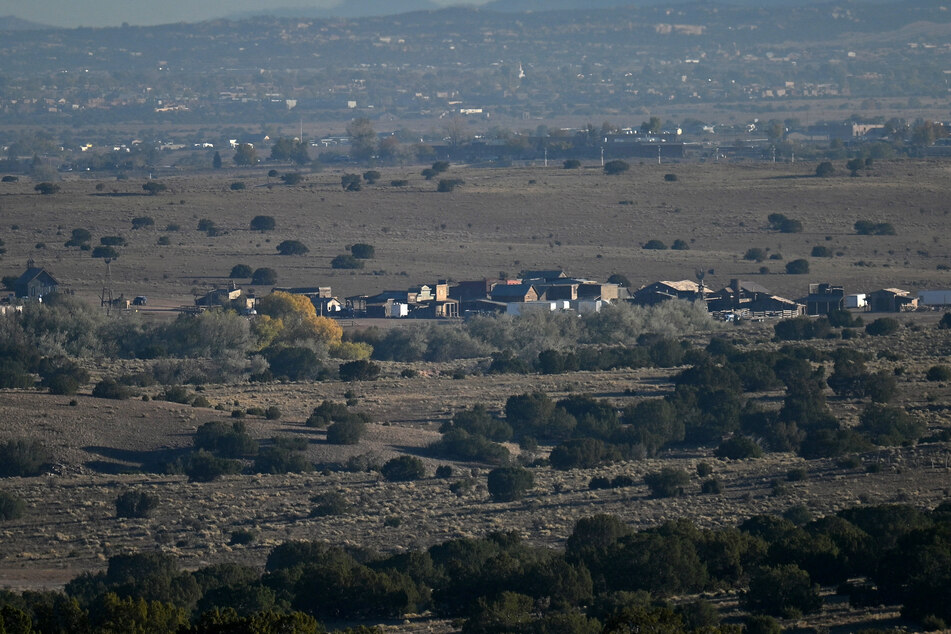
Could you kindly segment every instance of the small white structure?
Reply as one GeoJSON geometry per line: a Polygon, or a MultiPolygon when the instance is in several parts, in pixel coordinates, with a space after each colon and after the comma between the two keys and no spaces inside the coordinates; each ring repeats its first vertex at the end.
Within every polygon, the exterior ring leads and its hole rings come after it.
{"type": "Polygon", "coordinates": [[[408,304],[397,302],[393,302],[389,307],[388,317],[393,318],[398,318],[407,317],[409,313],[409,309],[408,304]]]}
{"type": "Polygon", "coordinates": [[[571,303],[571,308],[580,315],[595,313],[600,313],[602,308],[602,300],[573,300],[571,303]]]}
{"type": "Polygon", "coordinates": [[[851,309],[868,308],[867,295],[863,293],[861,294],[853,294],[845,296],[845,303],[844,305],[846,309],[851,309]]]}
{"type": "Polygon", "coordinates": [[[925,306],[951,306],[951,290],[931,290],[927,291],[919,291],[918,297],[919,299],[919,304],[925,306]]]}
{"type": "Polygon", "coordinates": [[[557,300],[555,301],[509,302],[506,306],[506,314],[518,316],[534,312],[552,312],[559,310],[567,309],[569,304],[568,300],[557,300]]]}

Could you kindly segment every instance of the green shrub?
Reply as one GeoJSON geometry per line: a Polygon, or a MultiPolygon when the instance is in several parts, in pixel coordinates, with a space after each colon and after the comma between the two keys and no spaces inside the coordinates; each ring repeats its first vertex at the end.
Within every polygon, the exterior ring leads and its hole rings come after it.
{"type": "Polygon", "coordinates": [[[744,604],[752,613],[773,615],[785,618],[797,618],[804,614],[819,612],[823,603],[818,591],[818,586],[812,584],[808,573],[791,564],[770,568],[765,568],[754,575],[750,581],[749,590],[744,597],[744,604]]]}
{"type": "Polygon", "coordinates": [[[809,262],[804,259],[797,259],[787,262],[785,267],[787,274],[805,274],[809,273],[809,262]]]}
{"type": "Polygon", "coordinates": [[[12,494],[5,491],[0,491],[0,521],[6,521],[18,519],[23,515],[26,507],[25,503],[19,498],[12,494]]]}
{"type": "Polygon", "coordinates": [[[143,216],[141,217],[136,217],[132,219],[131,223],[134,230],[152,227],[154,226],[154,219],[148,216],[143,216]]]}
{"type": "Polygon", "coordinates": [[[675,239],[671,245],[671,249],[676,250],[689,250],[689,245],[685,240],[679,239],[675,239]]]}
{"type": "Polygon", "coordinates": [[[449,465],[441,465],[436,468],[435,473],[435,477],[442,479],[452,477],[453,473],[453,468],[449,465]]]}
{"type": "Polygon", "coordinates": [[[276,406],[268,406],[264,411],[264,417],[268,420],[279,420],[282,415],[280,408],[276,406]]]}
{"type": "Polygon", "coordinates": [[[353,445],[358,444],[366,430],[366,424],[358,420],[347,420],[332,423],[327,431],[327,442],[331,444],[346,445],[353,445]]]}
{"type": "Polygon", "coordinates": [[[776,231],[783,233],[800,233],[803,229],[803,225],[799,220],[791,219],[780,213],[774,213],[769,215],[767,219],[770,229],[776,231]]]}
{"type": "Polygon", "coordinates": [[[373,245],[362,243],[357,243],[350,247],[351,254],[354,258],[363,259],[373,259],[375,256],[375,249],[373,245]]]}
{"type": "Polygon", "coordinates": [[[280,255],[288,256],[303,255],[309,252],[308,247],[298,240],[285,240],[277,245],[276,249],[280,255]]]}
{"type": "Polygon", "coordinates": [[[521,467],[500,467],[489,472],[487,483],[489,493],[495,502],[507,502],[519,499],[529,490],[534,487],[534,478],[531,472],[521,467]]]}
{"type": "Polygon", "coordinates": [[[39,440],[23,438],[9,440],[0,444],[0,477],[32,477],[42,473],[46,464],[51,460],[51,454],[39,440]]]}
{"type": "Polygon", "coordinates": [[[277,283],[277,274],[275,270],[271,268],[263,267],[254,270],[251,276],[251,283],[255,285],[272,285],[277,283]]]}
{"type": "Polygon", "coordinates": [[[733,436],[720,444],[715,451],[715,455],[719,458],[731,459],[735,460],[762,457],[763,453],[762,449],[756,442],[749,438],[744,436],[733,436]]]}
{"type": "Polygon", "coordinates": [[[667,182],[674,182],[678,181],[678,177],[677,174],[672,173],[668,173],[664,175],[664,180],[667,182]]]}
{"type": "Polygon", "coordinates": [[[710,479],[706,480],[701,483],[701,493],[706,494],[720,494],[722,491],[722,486],[719,480],[715,478],[710,479]]]}
{"type": "Polygon", "coordinates": [[[257,535],[253,530],[238,529],[231,532],[229,541],[229,545],[247,545],[252,543],[257,540],[257,535]]]}
{"type": "Polygon", "coordinates": [[[644,481],[654,498],[661,498],[682,496],[690,479],[688,472],[675,468],[665,468],[658,472],[652,473],[644,475],[644,481]]]}
{"type": "Polygon", "coordinates": [[[131,395],[131,390],[126,386],[122,385],[112,378],[104,378],[96,384],[92,391],[92,397],[121,400],[128,399],[131,395]]]}
{"type": "Polygon", "coordinates": [[[448,193],[453,192],[456,188],[465,184],[465,180],[458,178],[451,178],[449,179],[440,179],[437,187],[437,191],[443,193],[448,193]]]}
{"type": "Polygon", "coordinates": [[[749,261],[761,262],[765,260],[767,256],[766,250],[758,247],[751,247],[744,253],[743,259],[749,261]]]}
{"type": "Polygon", "coordinates": [[[492,442],[481,436],[469,433],[462,429],[453,429],[442,435],[442,439],[429,446],[430,451],[441,457],[458,460],[483,462],[489,464],[503,464],[509,460],[509,451],[502,445],[492,442]]]}
{"type": "Polygon", "coordinates": [[[893,334],[899,330],[900,326],[900,322],[894,318],[882,317],[884,318],[879,318],[866,325],[866,333],[872,336],[885,336],[893,334]]]}
{"type": "Polygon", "coordinates": [[[361,269],[364,267],[364,263],[360,260],[349,254],[342,254],[333,258],[331,262],[331,267],[334,269],[361,269]]]}
{"type": "Polygon", "coordinates": [[[387,461],[382,467],[381,472],[384,478],[388,481],[394,482],[399,481],[410,481],[424,478],[426,474],[425,466],[419,458],[412,456],[400,456],[387,461]]]}
{"type": "Polygon", "coordinates": [[[817,245],[812,248],[811,253],[811,257],[832,257],[833,253],[832,250],[825,246],[817,245]]]}
{"type": "Polygon", "coordinates": [[[371,361],[365,360],[356,360],[339,365],[339,373],[340,379],[344,381],[372,381],[379,377],[382,368],[377,364],[371,361]]]}
{"type": "Polygon", "coordinates": [[[313,471],[313,465],[302,452],[300,448],[276,443],[274,445],[261,449],[256,457],[252,468],[255,473],[281,474],[286,473],[301,473],[313,471]]]}
{"type": "Polygon", "coordinates": [[[666,244],[660,240],[656,239],[650,239],[644,244],[642,248],[646,250],[666,250],[667,248],[666,244]]]}
{"type": "Polygon", "coordinates": [[[951,367],[944,365],[934,365],[927,370],[926,379],[933,382],[945,382],[951,380],[951,367]]]}
{"type": "Polygon", "coordinates": [[[273,216],[261,215],[253,217],[249,224],[250,229],[256,231],[273,231],[276,227],[276,221],[273,216]]]}
{"type": "Polygon", "coordinates": [[[563,163],[563,169],[579,169],[581,166],[581,161],[577,159],[566,159],[563,163]]]}
{"type": "Polygon", "coordinates": [[[245,189],[246,187],[245,183],[240,181],[234,181],[229,186],[230,190],[235,191],[240,191],[245,189]]]}
{"type": "Polygon", "coordinates": [[[603,169],[605,174],[612,175],[617,175],[627,171],[630,169],[630,165],[626,162],[622,160],[612,160],[605,163],[603,169]]]}
{"type": "Polygon", "coordinates": [[[230,424],[219,421],[213,421],[202,425],[197,429],[194,438],[194,446],[198,449],[208,451],[216,455],[231,458],[247,457],[255,454],[258,449],[258,444],[247,432],[245,423],[239,421],[230,424]]]}
{"type": "Polygon", "coordinates": [[[187,475],[190,481],[197,482],[211,482],[224,475],[240,473],[242,465],[237,461],[217,457],[208,451],[200,450],[189,455],[184,461],[182,467],[183,472],[187,475]]]}
{"type": "Polygon", "coordinates": [[[117,497],[115,503],[117,517],[132,518],[147,518],[158,505],[158,498],[143,491],[126,491],[117,497]]]}
{"type": "Polygon", "coordinates": [[[310,513],[311,517],[328,517],[344,515],[352,511],[353,507],[340,492],[329,492],[314,496],[311,500],[316,505],[310,513]]]}

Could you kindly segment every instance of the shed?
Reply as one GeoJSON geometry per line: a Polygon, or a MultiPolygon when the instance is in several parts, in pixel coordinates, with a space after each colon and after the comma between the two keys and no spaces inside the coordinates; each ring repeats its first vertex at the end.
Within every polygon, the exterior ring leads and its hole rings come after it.
{"type": "Polygon", "coordinates": [[[38,299],[46,295],[57,292],[59,288],[59,283],[51,274],[41,267],[36,267],[31,259],[26,270],[14,283],[14,290],[16,297],[24,297],[38,299]]]}

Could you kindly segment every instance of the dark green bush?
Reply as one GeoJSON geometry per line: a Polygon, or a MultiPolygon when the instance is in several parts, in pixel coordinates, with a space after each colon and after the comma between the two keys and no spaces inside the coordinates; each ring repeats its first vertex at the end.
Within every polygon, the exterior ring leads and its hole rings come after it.
{"type": "Polygon", "coordinates": [[[371,361],[365,360],[356,360],[344,363],[339,366],[339,375],[341,380],[346,381],[372,381],[379,377],[382,368],[377,364],[371,361]]]}
{"type": "Polygon", "coordinates": [[[809,262],[804,259],[797,259],[787,262],[785,267],[787,274],[805,274],[809,273],[809,262]]]}
{"type": "Polygon", "coordinates": [[[715,451],[715,455],[719,458],[723,458],[736,460],[762,457],[763,453],[762,448],[753,440],[745,436],[733,436],[720,444],[715,451]]]}
{"type": "Polygon", "coordinates": [[[893,318],[883,317],[884,318],[879,318],[866,325],[866,333],[872,336],[885,336],[893,334],[898,331],[901,325],[899,321],[893,318]]]}
{"type": "Polygon", "coordinates": [[[211,482],[224,475],[235,474],[241,472],[241,464],[237,461],[217,457],[208,451],[200,450],[189,455],[183,462],[182,467],[183,471],[188,477],[190,481],[199,482],[211,482]]]}
{"type": "Polygon", "coordinates": [[[452,429],[443,435],[442,439],[430,445],[429,450],[435,455],[449,459],[481,462],[498,465],[507,462],[509,458],[509,451],[503,446],[478,435],[470,434],[462,429],[452,429]]]}
{"type": "Polygon", "coordinates": [[[381,473],[386,480],[391,482],[402,481],[410,481],[424,478],[426,474],[425,466],[419,458],[412,456],[399,456],[386,462],[381,469],[381,473]]]}
{"type": "Polygon", "coordinates": [[[579,169],[581,166],[581,161],[577,159],[566,159],[563,163],[563,169],[579,169]]]}
{"type": "Polygon", "coordinates": [[[334,269],[361,269],[364,267],[364,263],[360,260],[349,254],[342,254],[333,258],[331,262],[331,267],[334,269]]]}
{"type": "MultiPolygon", "coordinates": [[[[259,473],[279,474],[286,473],[301,473],[313,471],[313,465],[302,452],[302,448],[275,443],[274,445],[261,449],[256,457],[252,468],[254,472],[259,473]]],[[[306,440],[304,447],[306,449],[306,440]]]]}
{"type": "Polygon", "coordinates": [[[603,169],[605,174],[614,175],[620,174],[629,170],[630,166],[628,163],[622,160],[612,160],[605,163],[603,169]]]}
{"type": "Polygon", "coordinates": [[[489,472],[487,482],[488,490],[494,501],[499,502],[507,502],[519,499],[529,490],[534,487],[534,478],[531,472],[521,467],[500,467],[489,472]]]}
{"type": "Polygon", "coordinates": [[[270,231],[276,229],[276,221],[273,216],[261,215],[253,217],[249,224],[250,230],[261,231],[270,231]]]}
{"type": "Polygon", "coordinates": [[[18,519],[23,516],[26,506],[25,502],[11,493],[4,491],[0,491],[0,521],[6,521],[18,519]]]}
{"type": "Polygon", "coordinates": [[[119,383],[114,379],[110,378],[104,378],[96,384],[92,391],[92,397],[121,400],[128,399],[131,395],[131,390],[126,386],[119,383]]]}
{"type": "Polygon", "coordinates": [[[951,380],[951,367],[944,365],[934,365],[929,368],[926,374],[926,380],[934,382],[943,382],[951,380]]]}
{"type": "Polygon", "coordinates": [[[351,512],[353,507],[341,493],[337,492],[329,492],[314,496],[311,500],[316,505],[310,513],[311,517],[327,517],[344,515],[351,512]]]}
{"type": "Polygon", "coordinates": [[[280,255],[290,256],[297,255],[303,255],[309,252],[308,247],[298,240],[285,240],[277,245],[276,249],[280,255]]]}
{"type": "Polygon", "coordinates": [[[273,268],[262,267],[254,270],[251,276],[251,283],[255,285],[271,285],[277,283],[277,273],[273,268]]]}
{"type": "Polygon", "coordinates": [[[219,456],[230,458],[248,457],[254,455],[258,449],[258,444],[247,432],[245,423],[239,421],[231,424],[219,421],[213,421],[202,425],[196,430],[194,438],[194,445],[196,449],[204,450],[219,456]]]}
{"type": "Polygon", "coordinates": [[[142,491],[126,491],[117,497],[115,503],[117,517],[132,518],[147,518],[158,505],[158,498],[152,495],[142,491]]]}
{"type": "Polygon", "coordinates": [[[327,431],[327,442],[331,444],[346,445],[353,445],[358,444],[366,430],[366,424],[359,420],[351,420],[340,421],[331,424],[327,431]]]}
{"type": "Polygon", "coordinates": [[[0,477],[30,477],[42,474],[44,467],[51,459],[51,454],[39,440],[26,438],[10,439],[0,445],[0,477]]]}
{"type": "Polygon", "coordinates": [[[744,597],[744,604],[751,612],[789,618],[797,618],[804,614],[814,613],[820,610],[823,603],[818,591],[820,587],[812,584],[809,574],[792,564],[770,568],[765,568],[754,575],[750,582],[749,590],[744,597]]]}
{"type": "Polygon", "coordinates": [[[351,254],[354,258],[363,259],[373,259],[375,256],[375,249],[373,245],[362,243],[357,243],[350,247],[351,254]]]}
{"type": "Polygon", "coordinates": [[[658,472],[651,473],[644,476],[644,481],[651,493],[651,497],[658,498],[675,497],[684,495],[686,485],[690,482],[689,474],[685,471],[674,468],[665,468],[658,472]]]}
{"type": "Polygon", "coordinates": [[[646,250],[666,250],[667,248],[666,244],[660,240],[656,239],[650,239],[644,244],[642,248],[646,250]]]}

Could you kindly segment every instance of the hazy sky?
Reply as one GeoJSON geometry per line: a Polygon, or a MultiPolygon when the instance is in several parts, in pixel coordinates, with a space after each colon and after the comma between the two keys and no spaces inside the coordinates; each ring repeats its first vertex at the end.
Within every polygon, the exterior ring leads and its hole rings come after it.
{"type": "MultiPolygon", "coordinates": [[[[266,7],[281,8],[295,7],[328,8],[340,4],[342,0],[86,0],[0,0],[0,16],[11,15],[48,25],[69,27],[80,26],[117,26],[124,22],[137,25],[161,24],[185,21],[198,21],[239,12],[260,10],[266,7]]],[[[464,0],[435,0],[440,4],[462,4],[464,0]]],[[[465,4],[480,4],[486,0],[470,0],[465,4]]]]}

